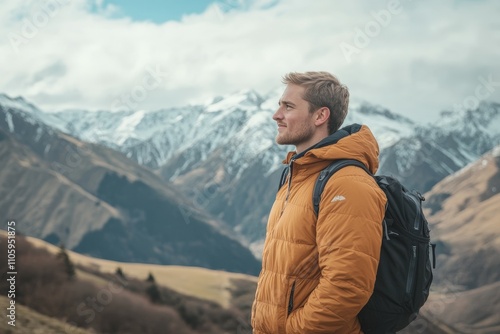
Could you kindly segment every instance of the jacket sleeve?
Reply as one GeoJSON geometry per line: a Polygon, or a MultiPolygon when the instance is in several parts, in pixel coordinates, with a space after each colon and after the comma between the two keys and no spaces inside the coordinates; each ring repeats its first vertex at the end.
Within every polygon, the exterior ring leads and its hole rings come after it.
{"type": "Polygon", "coordinates": [[[303,307],[294,310],[287,319],[286,334],[299,333],[348,333],[359,332],[358,313],[367,302],[373,291],[380,254],[382,238],[382,223],[385,211],[386,196],[371,177],[343,173],[329,180],[322,194],[316,229],[316,241],[318,249],[318,263],[321,273],[318,285],[309,296],[303,307]]]}

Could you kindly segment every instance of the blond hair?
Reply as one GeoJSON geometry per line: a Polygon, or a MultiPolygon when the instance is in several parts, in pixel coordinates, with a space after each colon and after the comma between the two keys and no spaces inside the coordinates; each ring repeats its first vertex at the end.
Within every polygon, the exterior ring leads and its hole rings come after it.
{"type": "Polygon", "coordinates": [[[320,72],[306,72],[302,73],[296,72],[292,72],[284,75],[282,80],[284,84],[293,84],[301,86],[305,88],[303,99],[309,103],[309,110],[311,113],[322,107],[327,107],[330,111],[330,117],[328,121],[328,132],[331,134],[338,130],[347,116],[349,100],[349,92],[347,87],[339,82],[335,76],[327,72],[322,71],[320,72]]]}

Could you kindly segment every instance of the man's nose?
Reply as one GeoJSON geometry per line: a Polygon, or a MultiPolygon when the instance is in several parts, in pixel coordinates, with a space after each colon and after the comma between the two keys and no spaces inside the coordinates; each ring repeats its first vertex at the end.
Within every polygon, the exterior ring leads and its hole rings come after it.
{"type": "Polygon", "coordinates": [[[275,112],[272,117],[274,119],[272,120],[278,121],[276,120],[282,119],[282,114],[280,108],[278,108],[275,112]]]}

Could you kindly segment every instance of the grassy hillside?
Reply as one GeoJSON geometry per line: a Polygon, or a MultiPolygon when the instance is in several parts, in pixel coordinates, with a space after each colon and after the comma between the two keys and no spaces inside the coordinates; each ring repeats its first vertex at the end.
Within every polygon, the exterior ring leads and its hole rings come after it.
{"type": "Polygon", "coordinates": [[[437,265],[435,271],[434,290],[423,311],[456,328],[455,332],[476,334],[500,333],[500,270],[500,226],[497,221],[500,213],[500,146],[456,173],[449,176],[437,184],[432,190],[425,194],[427,206],[426,217],[431,224],[431,236],[437,244],[437,265]]]}
{"type": "Polygon", "coordinates": [[[172,185],[165,182],[156,174],[132,161],[120,153],[98,145],[86,143],[39,123],[26,121],[30,118],[21,110],[7,110],[0,105],[0,154],[2,161],[0,172],[0,211],[7,217],[14,217],[22,223],[17,230],[24,234],[43,239],[57,245],[62,243],[69,249],[92,256],[118,261],[193,266],[257,275],[260,269],[260,263],[249,250],[236,240],[222,221],[204,212],[202,208],[191,200],[182,196],[172,185]],[[2,115],[12,120],[15,131],[11,132],[2,115]]]}
{"type": "MultiPolygon", "coordinates": [[[[202,273],[195,279],[182,278],[187,274],[180,270],[166,272],[152,269],[147,266],[125,267],[120,263],[104,262],[83,257],[74,262],[78,255],[50,245],[38,240],[17,235],[16,240],[16,306],[28,307],[30,312],[42,313],[46,318],[40,328],[44,329],[45,323],[55,326],[58,321],[73,325],[100,333],[140,333],[211,334],[233,333],[248,325],[245,319],[249,313],[255,282],[236,276],[219,279],[224,273],[209,274],[205,271],[193,267],[193,273],[202,273]],[[183,281],[184,289],[191,291],[191,297],[178,292],[156,281],[168,281],[163,276],[175,276],[176,280],[169,277],[174,282],[183,281]],[[197,285],[213,290],[208,294],[213,301],[192,297],[196,294],[203,294],[203,288],[190,289],[189,284],[197,285]],[[224,291],[223,298],[217,295],[216,290],[224,291]],[[226,308],[215,302],[217,298],[226,308]],[[110,269],[101,271],[101,267],[110,269]],[[35,244],[44,246],[37,248],[35,244]]],[[[4,278],[0,283],[0,295],[6,296],[9,286],[4,278]]],[[[6,253],[5,231],[0,236],[0,250],[2,254],[6,253]]],[[[7,272],[6,262],[0,262],[0,272],[7,272]]],[[[49,329],[49,333],[65,333],[62,331],[49,329]]],[[[25,308],[18,308],[18,312],[25,312],[25,308]]],[[[10,328],[2,328],[1,334],[10,328]]]]}
{"type": "MultiPolygon", "coordinates": [[[[80,328],[75,327],[56,319],[46,316],[20,304],[16,304],[16,318],[15,327],[8,325],[6,320],[3,318],[0,322],[0,333],[7,334],[70,334],[91,334],[93,332],[80,328]]],[[[0,309],[5,310],[9,304],[9,299],[4,296],[0,296],[0,309]]]]}
{"type": "MultiPolygon", "coordinates": [[[[75,265],[79,265],[97,270],[103,273],[115,273],[117,268],[121,268],[124,274],[129,277],[143,280],[147,278],[150,273],[154,276],[156,283],[170,288],[180,293],[199,298],[215,302],[224,307],[229,307],[231,303],[231,290],[234,290],[234,281],[238,280],[247,281],[250,283],[256,283],[257,278],[253,276],[243,274],[211,270],[203,268],[193,267],[159,265],[130,263],[125,263],[94,258],[79,254],[68,250],[67,252],[71,260],[75,265]]],[[[54,254],[58,253],[60,249],[51,244],[36,238],[26,237],[28,241],[37,247],[45,249],[54,254]]],[[[105,284],[105,280],[100,279],[93,275],[79,271],[78,274],[84,279],[97,283],[105,284]]],[[[0,231],[0,234],[5,235],[5,231],[0,231]]]]}

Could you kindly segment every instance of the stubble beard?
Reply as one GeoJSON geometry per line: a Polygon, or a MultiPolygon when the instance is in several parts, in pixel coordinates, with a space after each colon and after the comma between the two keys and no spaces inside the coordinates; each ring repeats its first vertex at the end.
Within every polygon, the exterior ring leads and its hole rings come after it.
{"type": "MultiPolygon", "coordinates": [[[[303,143],[309,141],[313,137],[314,133],[314,127],[308,127],[307,125],[303,125],[295,134],[289,133],[285,129],[285,133],[278,133],[275,139],[276,143],[280,145],[292,145],[297,146],[303,143]]],[[[289,128],[284,128],[287,129],[289,128]]]]}

